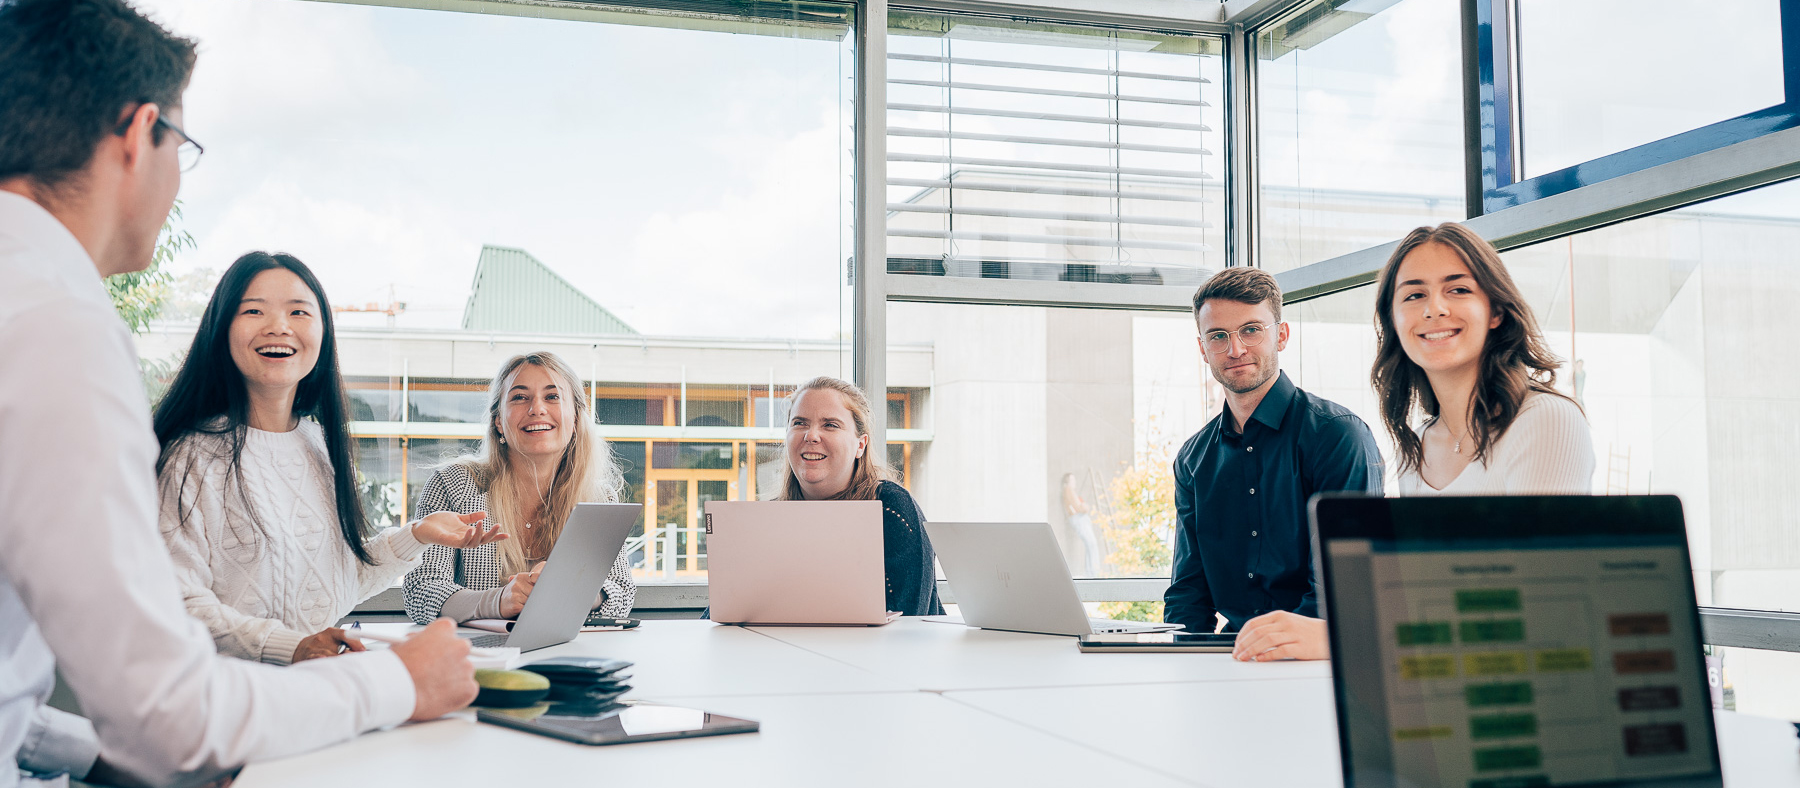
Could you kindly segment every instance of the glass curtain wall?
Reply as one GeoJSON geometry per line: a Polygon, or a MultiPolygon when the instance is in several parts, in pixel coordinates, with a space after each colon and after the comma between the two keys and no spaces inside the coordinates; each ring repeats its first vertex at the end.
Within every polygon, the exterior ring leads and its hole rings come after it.
{"type": "MultiPolygon", "coordinates": [[[[445,5],[472,13],[291,0],[140,0],[143,9],[204,45],[186,102],[187,128],[207,143],[207,159],[186,177],[172,236],[187,239],[170,265],[161,311],[138,341],[151,383],[173,376],[222,269],[249,250],[290,251],[317,272],[336,310],[342,371],[350,388],[364,499],[377,526],[416,518],[418,493],[442,461],[479,450],[487,424],[489,379],[514,354],[552,350],[572,366],[628,479],[627,499],[645,503],[647,528],[632,536],[634,571],[645,581],[703,581],[706,549],[697,518],[705,500],[749,498],[767,491],[769,449],[781,441],[780,398],[808,377],[850,375],[850,313],[843,263],[851,250],[853,44],[849,4],[719,4],[720,12],[674,17],[500,2],[445,5]]],[[[929,383],[929,359],[892,393],[899,409],[929,383]]]]}
{"type": "MultiPolygon", "coordinates": [[[[890,338],[931,347],[935,380],[927,396],[912,400],[931,442],[913,444],[911,490],[931,520],[1049,523],[1074,577],[1168,577],[1174,536],[1174,504],[1171,465],[1178,448],[1220,410],[1223,392],[1201,369],[1193,319],[1184,313],[952,304],[891,303],[887,325],[890,338]]],[[[890,351],[890,370],[898,364],[890,351]]]]}
{"type": "MultiPolygon", "coordinates": [[[[895,12],[889,20],[888,245],[891,274],[1167,285],[1188,291],[1223,266],[1223,42],[1215,38],[1018,21],[895,12]]],[[[887,335],[894,345],[927,349],[932,359],[930,391],[910,399],[911,422],[931,440],[910,442],[909,487],[933,520],[1048,522],[1075,577],[1168,577],[1173,535],[1172,456],[1222,401],[1200,378],[1193,323],[1186,313],[896,302],[888,304],[887,335]]],[[[1158,620],[1158,602],[1112,603],[1100,613],[1158,620]]],[[[912,372],[892,347],[887,362],[890,383],[912,372]]]]}
{"type": "MultiPolygon", "coordinates": [[[[1577,400],[1586,413],[1598,465],[1590,487],[1594,494],[1676,493],[1683,500],[1701,605],[1800,612],[1800,493],[1788,479],[1800,456],[1800,371],[1779,350],[1800,343],[1789,314],[1800,293],[1800,269],[1787,261],[1800,245],[1800,182],[1789,182],[1508,252],[1503,258],[1563,365],[1557,377],[1559,389],[1577,400]]],[[[1368,379],[1374,351],[1372,285],[1298,305],[1297,344],[1283,356],[1298,384],[1347,406],[1374,426],[1387,452],[1368,379]]],[[[1800,686],[1793,654],[1722,648],[1719,654],[1729,703],[1740,711],[1800,720],[1800,686]]]]}
{"type": "Polygon", "coordinates": [[[1531,178],[1785,102],[1780,0],[1733,0],[1705,4],[1703,23],[1696,24],[1695,5],[1677,0],[1517,0],[1519,118],[1522,177],[1531,178]],[[1729,53],[1726,57],[1707,57],[1697,53],[1729,53]]]}
{"type": "Polygon", "coordinates": [[[1307,6],[1259,32],[1253,39],[1256,84],[1258,265],[1270,271],[1282,271],[1389,242],[1418,225],[1465,219],[1459,0],[1324,0],[1307,6]]]}

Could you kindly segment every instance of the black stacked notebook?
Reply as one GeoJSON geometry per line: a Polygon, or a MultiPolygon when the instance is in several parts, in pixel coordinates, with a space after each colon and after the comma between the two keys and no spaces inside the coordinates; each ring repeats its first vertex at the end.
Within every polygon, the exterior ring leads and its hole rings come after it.
{"type": "Polygon", "coordinates": [[[631,687],[627,682],[630,676],[621,672],[634,663],[621,660],[596,657],[572,656],[547,658],[517,668],[544,676],[552,684],[545,702],[558,705],[557,714],[598,714],[617,704],[618,699],[630,691],[631,687]]]}

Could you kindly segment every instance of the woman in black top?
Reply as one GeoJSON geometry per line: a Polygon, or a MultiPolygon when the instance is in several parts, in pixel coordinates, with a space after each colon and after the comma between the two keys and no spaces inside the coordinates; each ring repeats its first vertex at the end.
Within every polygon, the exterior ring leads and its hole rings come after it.
{"type": "Polygon", "coordinates": [[[934,554],[924,527],[925,518],[907,489],[888,479],[879,451],[871,451],[868,427],[870,404],[865,394],[854,385],[831,377],[817,377],[805,383],[791,395],[785,445],[788,473],[777,500],[880,500],[884,508],[884,536],[887,609],[911,616],[943,614],[935,584],[934,554]]]}

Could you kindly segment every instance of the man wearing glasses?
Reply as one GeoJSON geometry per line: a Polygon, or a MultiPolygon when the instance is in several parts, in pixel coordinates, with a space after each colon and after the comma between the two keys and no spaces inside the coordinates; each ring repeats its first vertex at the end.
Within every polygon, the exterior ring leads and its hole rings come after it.
{"type": "Polygon", "coordinates": [[[280,668],[219,656],[205,626],[188,615],[168,552],[158,533],[157,451],[130,336],[107,298],[102,277],[144,269],[180,186],[180,171],[197,162],[200,147],[182,130],[182,96],[196,60],[194,42],[171,35],[119,0],[0,0],[0,349],[0,591],[0,787],[66,783],[69,776],[107,784],[199,782],[227,775],[246,762],[282,758],[406,720],[431,719],[468,704],[477,692],[467,646],[444,619],[386,652],[357,653],[280,668]],[[81,719],[46,706],[54,671],[62,674],[87,717],[81,719]]]}
{"type": "Polygon", "coordinates": [[[1287,344],[1290,329],[1280,318],[1282,295],[1273,277],[1260,269],[1233,267],[1220,272],[1203,285],[1192,299],[1202,360],[1226,392],[1226,407],[1183,446],[1173,466],[1178,527],[1171,584],[1165,594],[1164,621],[1181,624],[1190,632],[1215,632],[1219,615],[1225,617],[1224,631],[1240,633],[1233,656],[1249,661],[1326,656],[1300,653],[1306,645],[1326,642],[1299,636],[1309,628],[1322,627],[1314,588],[1307,505],[1314,492],[1348,491],[1382,492],[1382,460],[1368,425],[1347,409],[1297,388],[1279,367],[1278,354],[1287,344]]]}

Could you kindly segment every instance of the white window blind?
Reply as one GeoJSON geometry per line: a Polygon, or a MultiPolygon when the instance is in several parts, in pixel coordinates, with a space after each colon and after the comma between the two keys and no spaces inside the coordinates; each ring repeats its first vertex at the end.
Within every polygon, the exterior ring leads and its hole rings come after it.
{"type": "Polygon", "coordinates": [[[1218,175],[1221,90],[1218,42],[1208,38],[896,12],[891,16],[888,64],[888,260],[891,273],[1183,285],[1198,284],[1203,272],[1221,267],[1222,180],[1218,175]]]}

